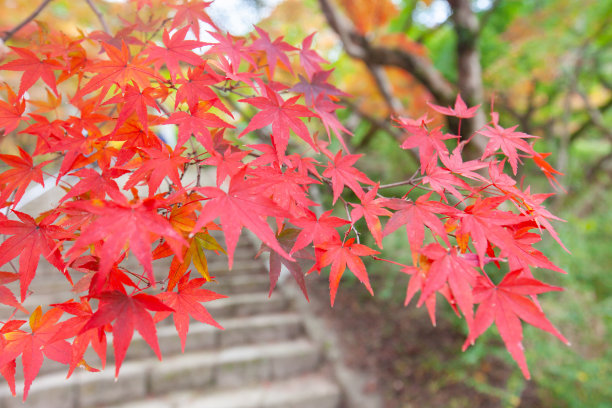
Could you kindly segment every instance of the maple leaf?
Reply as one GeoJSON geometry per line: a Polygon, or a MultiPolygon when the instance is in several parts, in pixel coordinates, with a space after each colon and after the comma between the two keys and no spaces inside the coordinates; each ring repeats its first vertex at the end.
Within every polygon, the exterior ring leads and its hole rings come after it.
{"type": "Polygon", "coordinates": [[[35,166],[32,158],[27,152],[18,146],[19,152],[19,156],[0,154],[0,159],[13,168],[0,173],[0,184],[4,184],[5,186],[0,193],[0,206],[8,199],[13,192],[15,192],[13,200],[13,207],[20,201],[30,183],[34,181],[38,183],[44,187],[43,173],[42,168],[53,160],[48,160],[38,164],[35,166]]]}
{"type": "Polygon", "coordinates": [[[245,179],[246,167],[230,179],[229,188],[226,192],[216,187],[206,187],[196,188],[197,191],[208,197],[193,231],[196,232],[205,225],[216,218],[220,218],[226,241],[230,269],[232,268],[234,253],[242,227],[246,227],[271,248],[290,260],[294,260],[279,244],[274,233],[264,219],[265,216],[284,217],[288,214],[280,208],[269,198],[262,195],[259,183],[245,179]]]}
{"type": "Polygon", "coordinates": [[[289,51],[299,50],[283,41],[283,36],[279,37],[272,42],[268,34],[269,33],[258,27],[254,27],[259,35],[259,38],[252,43],[251,47],[253,50],[265,52],[268,65],[268,70],[270,79],[274,76],[275,69],[278,61],[288,72],[293,73],[289,59],[286,53],[289,51]]]}
{"type": "Polygon", "coordinates": [[[349,95],[335,87],[327,81],[333,70],[329,70],[327,71],[318,71],[308,80],[301,75],[299,75],[300,80],[301,81],[288,90],[290,91],[304,94],[305,100],[308,105],[314,105],[316,100],[320,98],[331,100],[331,97],[344,97],[349,95]]]}
{"type": "Polygon", "coordinates": [[[130,81],[137,85],[140,89],[144,89],[148,87],[152,78],[162,81],[164,80],[148,66],[144,57],[135,56],[133,59],[127,46],[123,41],[121,50],[109,44],[103,43],[103,47],[110,60],[106,61],[101,61],[91,66],[88,70],[92,72],[97,72],[98,74],[89,80],[90,81],[76,93],[73,99],[80,99],[84,96],[98,89],[102,89],[98,98],[103,99],[113,85],[118,84],[120,88],[124,89],[130,81]]]}
{"type": "Polygon", "coordinates": [[[302,66],[308,76],[311,77],[316,73],[322,71],[321,64],[325,64],[330,63],[320,56],[315,50],[311,49],[312,41],[315,34],[316,33],[312,33],[303,40],[299,52],[301,66],[302,66]]]}
{"type": "Polygon", "coordinates": [[[475,116],[478,109],[481,105],[480,104],[469,109],[459,94],[457,95],[455,103],[454,108],[440,106],[427,102],[430,107],[436,111],[444,115],[458,118],[463,119],[471,118],[475,116]]]}
{"type": "Polygon", "coordinates": [[[206,309],[201,303],[228,297],[200,287],[208,280],[201,278],[189,280],[189,272],[178,281],[177,292],[164,292],[158,295],[158,298],[173,311],[158,311],[155,316],[155,321],[160,321],[172,314],[176,330],[181,341],[182,350],[184,353],[187,334],[189,329],[189,324],[190,316],[203,323],[208,324],[223,330],[223,327],[217,323],[206,309]]]}
{"type": "MultiPolygon", "coordinates": [[[[429,263],[424,256],[421,259],[421,267],[407,266],[400,271],[412,276],[407,286],[406,295],[404,303],[404,306],[407,306],[418,291],[422,291],[427,281],[429,263]]],[[[424,303],[433,326],[437,326],[436,319],[436,293],[432,293],[425,299],[424,303]]],[[[449,289],[447,284],[438,290],[447,300],[455,312],[454,301],[452,298],[452,294],[449,289]]]]}
{"type": "Polygon", "coordinates": [[[443,215],[456,215],[458,211],[454,208],[439,202],[430,200],[431,192],[422,196],[418,197],[416,201],[408,201],[400,199],[389,199],[387,207],[396,210],[387,223],[383,232],[383,236],[389,235],[402,225],[406,225],[406,231],[409,243],[412,251],[413,259],[416,264],[417,254],[423,243],[424,239],[425,227],[427,227],[434,233],[443,239],[446,244],[450,245],[444,225],[440,219],[436,214],[443,215]]]}
{"type": "Polygon", "coordinates": [[[320,94],[313,107],[314,111],[322,122],[327,132],[329,143],[331,143],[331,134],[330,129],[334,131],[338,140],[341,144],[344,150],[348,152],[349,150],[341,133],[352,135],[352,133],[339,121],[335,111],[343,106],[334,103],[320,94]]]}
{"type": "Polygon", "coordinates": [[[259,129],[271,124],[272,126],[272,141],[279,155],[279,161],[282,161],[288,144],[291,129],[301,138],[308,143],[316,150],[314,143],[306,126],[300,117],[315,117],[314,113],[304,106],[296,103],[300,96],[293,97],[285,101],[278,93],[266,85],[265,88],[266,97],[256,97],[238,100],[241,102],[246,102],[261,110],[251,120],[248,125],[239,135],[240,138],[245,134],[254,130],[259,129]]]}
{"type": "Polygon", "coordinates": [[[108,169],[102,166],[100,174],[95,169],[84,168],[70,174],[80,178],[79,182],[70,188],[70,190],[60,199],[60,203],[83,194],[89,193],[91,199],[97,199],[104,200],[107,195],[114,200],[121,200],[122,193],[114,179],[128,172],[128,170],[113,168],[108,169]]]}
{"type": "Polygon", "coordinates": [[[71,282],[71,278],[64,270],[64,263],[61,258],[55,239],[65,238],[66,234],[61,227],[52,224],[59,215],[49,216],[39,223],[29,215],[17,211],[13,211],[21,221],[7,220],[0,221],[0,234],[13,235],[0,244],[0,267],[18,256],[19,256],[19,273],[21,301],[25,299],[28,288],[35,275],[40,256],[44,256],[48,261],[64,273],[67,279],[71,282]]]}
{"type": "Polygon", "coordinates": [[[473,302],[472,287],[475,285],[478,274],[470,264],[458,254],[455,247],[447,249],[436,243],[432,243],[422,249],[421,253],[431,260],[428,272],[427,280],[423,288],[418,304],[422,305],[430,295],[444,287],[447,282],[450,290],[466,320],[468,327],[472,327],[473,317],[473,302]]]}
{"type": "Polygon", "coordinates": [[[534,154],[531,158],[538,167],[547,178],[552,187],[563,192],[567,193],[567,192],[554,176],[555,174],[563,176],[564,174],[555,169],[545,160],[552,153],[539,153],[534,150],[534,154]]]}
{"type": "Polygon", "coordinates": [[[4,285],[0,285],[0,303],[17,309],[29,315],[29,313],[17,300],[15,296],[11,290],[4,285]]]}
{"type": "Polygon", "coordinates": [[[173,150],[168,145],[164,145],[162,149],[148,148],[139,149],[146,154],[146,157],[135,172],[131,174],[124,187],[126,190],[132,188],[142,180],[146,180],[149,190],[149,195],[153,196],[156,192],[164,178],[167,177],[173,182],[174,186],[178,189],[182,188],[179,172],[184,169],[184,164],[190,161],[188,158],[181,156],[185,149],[180,146],[173,150]]]}
{"type": "Polygon", "coordinates": [[[58,91],[56,87],[56,81],[53,70],[63,70],[63,66],[56,60],[51,58],[41,59],[33,52],[25,48],[14,47],[10,47],[14,52],[18,54],[21,58],[13,60],[0,66],[0,70],[23,71],[17,98],[20,99],[26,91],[32,87],[40,77],[51,89],[58,96],[58,91]]]}
{"type": "MultiPolygon", "coordinates": [[[[304,277],[304,273],[300,264],[297,260],[291,261],[281,256],[275,251],[265,244],[262,244],[260,249],[256,256],[257,257],[264,252],[269,252],[269,276],[270,282],[269,297],[271,296],[281,274],[281,267],[284,266],[291,274],[300,288],[306,299],[309,300],[304,277]]],[[[314,256],[311,253],[304,249],[296,251],[291,250],[295,243],[297,237],[300,231],[292,228],[285,228],[276,235],[278,241],[282,248],[287,252],[291,251],[292,257],[304,259],[313,260],[314,256]]]]}
{"type": "Polygon", "coordinates": [[[24,117],[22,116],[25,110],[26,104],[25,100],[17,98],[13,91],[9,88],[7,88],[8,98],[8,104],[5,100],[0,100],[0,129],[4,129],[4,133],[5,135],[16,129],[24,117]]]}
{"type": "Polygon", "coordinates": [[[220,102],[217,94],[211,89],[211,85],[215,85],[224,79],[212,70],[208,69],[207,65],[203,64],[194,69],[189,68],[187,75],[187,79],[183,78],[177,79],[175,83],[179,85],[175,97],[175,110],[180,102],[186,101],[190,110],[197,106],[200,101],[210,101],[213,105],[226,113],[231,117],[233,117],[230,111],[220,102]]]}
{"type": "Polygon", "coordinates": [[[62,322],[56,337],[63,338],[68,338],[72,337],[77,333],[72,344],[72,353],[67,377],[70,377],[76,368],[82,364],[84,355],[90,344],[101,360],[102,369],[106,363],[107,342],[106,335],[103,327],[99,327],[84,331],[82,331],[84,327],[91,319],[94,313],[87,299],[84,297],[78,302],[71,301],[53,305],[67,313],[75,316],[62,322]]]}
{"type": "Polygon", "coordinates": [[[216,181],[217,187],[220,187],[227,177],[232,177],[242,170],[246,165],[242,161],[251,151],[244,151],[232,152],[231,147],[228,147],[223,155],[213,150],[211,157],[206,159],[201,163],[217,167],[216,181]]]}
{"type": "Polygon", "coordinates": [[[519,366],[524,376],[529,380],[530,376],[523,350],[522,341],[523,333],[520,319],[552,334],[568,345],[570,344],[549,321],[540,307],[530,296],[552,291],[558,291],[563,289],[551,286],[530,277],[524,276],[520,270],[516,270],[507,274],[497,286],[486,276],[479,276],[473,292],[475,303],[480,303],[474,319],[474,323],[466,341],[463,346],[463,351],[471,344],[494,322],[506,347],[519,366]]]}
{"type": "Polygon", "coordinates": [[[328,166],[323,173],[323,177],[330,177],[332,182],[333,200],[334,204],[340,196],[345,185],[349,187],[360,199],[364,194],[363,190],[359,182],[366,184],[375,184],[365,174],[358,170],[353,166],[362,155],[361,154],[355,155],[351,154],[342,156],[342,152],[338,151],[335,157],[328,162],[328,166]]]}
{"type": "Polygon", "coordinates": [[[170,5],[170,7],[177,9],[176,13],[172,19],[173,23],[171,29],[178,27],[184,23],[191,28],[193,34],[199,39],[201,31],[200,27],[200,23],[203,22],[215,28],[216,26],[205,11],[206,8],[210,6],[213,3],[199,0],[190,0],[177,5],[170,5]]]}
{"type": "Polygon", "coordinates": [[[185,27],[173,33],[171,38],[168,30],[164,29],[163,37],[163,41],[165,48],[154,45],[150,45],[145,51],[149,56],[149,61],[153,61],[157,71],[161,65],[166,64],[172,78],[176,77],[178,73],[182,73],[179,62],[183,61],[195,66],[200,65],[203,61],[201,57],[191,50],[201,47],[204,43],[199,41],[191,40],[185,40],[185,37],[190,27],[186,25],[185,27]]]}
{"type": "Polygon", "coordinates": [[[66,204],[64,208],[81,210],[96,216],[93,222],[85,226],[81,234],[76,240],[66,255],[72,261],[87,247],[91,244],[99,245],[100,265],[99,269],[100,277],[103,281],[120,255],[122,250],[128,245],[134,255],[143,266],[146,276],[154,287],[155,281],[152,269],[152,258],[150,245],[156,236],[166,238],[175,254],[181,259],[181,248],[185,243],[184,238],[173,229],[168,220],[158,214],[157,209],[164,204],[162,200],[151,198],[131,204],[124,197],[122,201],[116,202],[95,200],[74,202],[66,204]],[[100,247],[99,241],[103,241],[100,247]]]}
{"type": "Polygon", "coordinates": [[[189,112],[181,111],[174,112],[165,122],[165,124],[178,124],[177,146],[183,146],[192,135],[208,150],[212,151],[214,148],[212,142],[212,138],[209,127],[220,128],[234,128],[234,126],[227,123],[216,115],[207,111],[211,108],[211,104],[207,102],[201,102],[189,109],[189,112]]]}
{"type": "Polygon", "coordinates": [[[157,92],[154,88],[150,87],[140,90],[137,85],[128,84],[125,89],[124,93],[117,95],[107,101],[102,105],[115,105],[119,103],[123,103],[119,113],[113,134],[127,120],[132,113],[135,113],[146,131],[148,129],[148,117],[147,106],[151,107],[160,112],[160,110],[155,99],[156,93],[157,92]]]}
{"type": "Polygon", "coordinates": [[[378,198],[377,196],[379,185],[378,183],[377,185],[366,193],[364,195],[361,199],[361,204],[349,203],[354,207],[351,213],[351,219],[353,223],[357,222],[361,217],[364,217],[367,225],[374,238],[377,245],[382,249],[382,226],[378,216],[392,216],[391,212],[382,207],[387,206],[389,200],[385,198],[378,198]]]}
{"type": "Polygon", "coordinates": [[[54,308],[43,314],[40,305],[32,314],[29,321],[31,329],[30,333],[21,330],[5,333],[4,337],[7,341],[0,355],[0,367],[14,360],[21,354],[24,378],[24,387],[23,402],[27,398],[32,382],[39,372],[43,362],[43,356],[63,364],[69,364],[71,352],[70,346],[64,339],[54,339],[56,333],[59,328],[58,322],[64,311],[54,308]]]}
{"type": "Polygon", "coordinates": [[[431,131],[426,128],[426,124],[430,121],[426,115],[416,120],[405,118],[399,118],[395,121],[408,133],[407,137],[400,146],[403,149],[409,149],[418,148],[421,167],[421,174],[424,174],[426,168],[431,167],[437,167],[437,156],[444,154],[448,155],[448,150],[443,141],[457,138],[457,136],[442,133],[439,128],[432,129],[431,131]]]}
{"type": "Polygon", "coordinates": [[[364,245],[354,243],[354,238],[350,238],[344,242],[337,240],[318,245],[317,248],[325,250],[319,261],[321,268],[331,264],[330,277],[329,276],[330,286],[330,300],[333,307],[339,283],[343,273],[347,266],[351,271],[365,286],[369,292],[373,295],[373,291],[370,285],[366,269],[364,264],[360,257],[378,254],[379,252],[372,249],[364,245]]]}
{"type": "Polygon", "coordinates": [[[461,223],[457,234],[467,234],[471,237],[478,256],[480,266],[483,267],[485,254],[489,240],[503,249],[508,241],[510,234],[502,226],[516,224],[525,221],[525,217],[508,212],[496,210],[497,207],[507,199],[502,195],[501,197],[489,197],[482,199],[478,199],[475,204],[468,206],[463,213],[458,216],[461,223]]]}
{"type": "Polygon", "coordinates": [[[307,197],[307,186],[318,182],[307,176],[299,173],[296,169],[286,169],[284,172],[279,166],[270,166],[268,167],[260,167],[251,172],[255,180],[258,180],[262,187],[279,207],[285,209],[292,215],[299,215],[303,213],[306,208],[318,205],[307,197]]]}
{"type": "Polygon", "coordinates": [[[229,32],[225,36],[220,33],[212,31],[208,31],[208,34],[212,36],[217,42],[205,43],[203,45],[210,46],[206,53],[207,54],[215,54],[222,58],[227,58],[233,67],[239,67],[243,60],[247,62],[252,66],[256,66],[256,63],[248,52],[248,47],[244,47],[245,40],[242,38],[235,38],[229,32]]]}
{"type": "Polygon", "coordinates": [[[128,296],[125,291],[115,290],[116,291],[104,292],[99,295],[100,303],[98,309],[84,326],[79,333],[84,333],[92,329],[101,327],[114,321],[112,326],[113,338],[113,346],[115,353],[115,377],[117,377],[133,335],[135,328],[154,351],[161,361],[161,353],[159,347],[154,320],[149,311],[173,311],[173,309],[154,296],[142,293],[128,296]]]}
{"type": "Polygon", "coordinates": [[[508,159],[514,174],[517,174],[519,158],[517,151],[518,149],[532,156],[536,153],[530,144],[524,139],[529,138],[536,138],[536,136],[529,135],[525,133],[515,131],[518,125],[513,126],[509,128],[504,128],[495,123],[493,127],[487,126],[483,129],[476,132],[490,139],[483,153],[482,159],[494,154],[500,149],[508,159]]]}
{"type": "Polygon", "coordinates": [[[339,240],[340,236],[336,228],[349,224],[349,221],[336,217],[331,216],[332,210],[322,213],[318,219],[314,212],[307,210],[302,217],[293,219],[290,222],[300,228],[300,232],[296,238],[294,246],[291,252],[296,252],[305,247],[312,242],[315,247],[329,241],[339,240]]]}

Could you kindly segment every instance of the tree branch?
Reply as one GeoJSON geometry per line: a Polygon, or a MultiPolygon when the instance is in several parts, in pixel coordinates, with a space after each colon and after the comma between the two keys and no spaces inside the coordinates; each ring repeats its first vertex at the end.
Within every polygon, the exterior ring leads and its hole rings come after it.
{"type": "Polygon", "coordinates": [[[331,4],[329,0],[319,0],[319,4],[326,19],[331,27],[339,36],[346,51],[351,57],[360,59],[374,65],[393,66],[403,69],[411,74],[418,81],[425,86],[434,97],[437,103],[444,105],[452,105],[456,93],[454,88],[426,58],[406,52],[401,49],[372,45],[366,37],[356,31],[351,22],[341,15],[337,11],[331,4]]]}
{"type": "Polygon", "coordinates": [[[34,12],[27,17],[20,23],[12,29],[4,34],[2,38],[5,43],[7,41],[26,25],[37,17],[52,0],[44,0],[38,7],[34,12]]]}
{"type": "Polygon", "coordinates": [[[103,15],[93,2],[92,0],[85,0],[100,22],[102,26],[104,31],[108,34],[110,34],[110,30],[108,25],[105,20],[103,15]]]}
{"type": "MultiPolygon", "coordinates": [[[[474,105],[483,104],[484,96],[482,77],[482,71],[478,46],[480,27],[478,19],[472,9],[470,0],[447,0],[453,12],[451,17],[453,21],[457,39],[458,87],[463,98],[469,105],[474,105]]],[[[486,121],[483,110],[479,110],[476,116],[472,119],[466,122],[464,134],[468,136],[485,125],[486,121]]]]}

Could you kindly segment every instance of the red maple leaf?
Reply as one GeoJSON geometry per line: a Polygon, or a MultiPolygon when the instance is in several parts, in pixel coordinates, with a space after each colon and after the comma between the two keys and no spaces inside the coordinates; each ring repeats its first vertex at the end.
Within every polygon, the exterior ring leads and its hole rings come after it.
{"type": "Polygon", "coordinates": [[[95,220],[84,227],[81,234],[66,254],[73,262],[81,252],[91,244],[98,246],[97,254],[100,258],[100,264],[99,271],[101,280],[105,280],[113,265],[120,257],[122,251],[127,245],[143,266],[145,273],[151,284],[155,286],[155,280],[152,269],[151,243],[158,237],[166,238],[175,254],[181,259],[181,247],[186,244],[181,235],[174,230],[167,219],[158,214],[157,209],[164,205],[164,201],[154,198],[147,199],[132,204],[128,203],[124,197],[122,202],[93,200],[73,202],[65,205],[64,211],[74,209],[84,211],[96,216],[95,220]]]}
{"type": "Polygon", "coordinates": [[[447,245],[450,245],[444,226],[438,215],[453,215],[459,213],[456,209],[439,202],[429,200],[432,192],[419,197],[416,201],[408,201],[400,199],[390,199],[387,206],[395,211],[387,223],[383,232],[383,236],[387,236],[399,228],[400,226],[405,225],[408,239],[413,255],[413,259],[416,263],[418,251],[422,246],[425,234],[425,227],[428,227],[433,233],[442,238],[447,245]]]}
{"type": "Polygon", "coordinates": [[[179,172],[184,169],[184,164],[190,160],[182,155],[185,149],[179,146],[174,151],[167,145],[163,145],[162,149],[148,148],[143,148],[140,150],[146,154],[142,162],[138,167],[131,175],[123,188],[127,190],[138,184],[141,180],[146,180],[148,187],[150,196],[154,195],[162,182],[167,176],[177,189],[182,188],[179,172]]]}
{"type": "Polygon", "coordinates": [[[177,10],[172,19],[173,23],[171,29],[181,26],[185,23],[189,27],[190,27],[194,35],[199,39],[201,31],[200,27],[200,23],[203,22],[215,28],[215,25],[206,12],[205,9],[209,7],[213,2],[209,2],[198,0],[190,0],[177,5],[169,5],[177,10]]]}
{"type": "Polygon", "coordinates": [[[233,67],[239,67],[242,61],[246,61],[252,66],[256,66],[256,63],[248,52],[248,47],[244,47],[245,39],[241,38],[234,38],[231,34],[227,33],[225,36],[220,33],[209,31],[207,32],[217,41],[203,44],[210,47],[206,52],[206,54],[215,54],[222,58],[227,58],[233,67]]]}
{"type": "Polygon", "coordinates": [[[158,298],[173,311],[158,311],[155,316],[155,321],[160,321],[172,314],[175,326],[181,341],[182,350],[184,353],[186,338],[189,328],[190,317],[223,330],[221,324],[217,323],[206,309],[201,303],[228,297],[216,293],[200,287],[208,281],[203,278],[197,278],[189,280],[190,273],[186,273],[179,281],[177,287],[177,292],[164,292],[158,295],[158,298]]]}
{"type": "Polygon", "coordinates": [[[265,88],[266,97],[255,97],[241,100],[238,102],[246,102],[261,110],[251,120],[246,128],[240,133],[239,137],[254,130],[259,129],[271,124],[272,126],[272,141],[279,155],[279,161],[282,161],[288,144],[291,129],[301,138],[308,143],[316,150],[316,147],[305,124],[299,117],[315,117],[314,113],[304,106],[296,103],[300,97],[296,96],[284,101],[278,93],[266,85],[265,88]]]}
{"type": "Polygon", "coordinates": [[[459,94],[457,95],[455,103],[454,108],[444,107],[427,102],[430,107],[436,111],[444,115],[449,116],[466,119],[471,118],[475,116],[478,109],[481,105],[480,104],[469,109],[459,94]]]}
{"type": "Polygon", "coordinates": [[[554,335],[566,344],[570,344],[549,321],[539,305],[534,301],[535,295],[551,291],[558,291],[563,289],[551,286],[530,277],[525,276],[518,270],[507,274],[497,286],[486,276],[479,276],[473,291],[474,302],[480,304],[476,313],[473,326],[463,347],[464,350],[494,322],[508,350],[519,366],[525,377],[529,380],[530,376],[523,350],[522,341],[523,334],[520,319],[554,335]]]}
{"type": "Polygon", "coordinates": [[[328,162],[328,167],[323,173],[323,177],[330,177],[332,182],[333,200],[333,204],[340,196],[346,184],[359,198],[363,197],[364,193],[360,183],[373,185],[375,183],[364,174],[353,166],[362,155],[361,154],[355,155],[351,154],[342,156],[342,152],[338,151],[335,157],[328,162]]]}
{"type": "MultiPolygon", "coordinates": [[[[308,296],[304,277],[304,273],[298,260],[292,261],[285,258],[265,244],[262,244],[257,256],[264,252],[269,252],[269,275],[270,283],[269,296],[271,296],[280,276],[283,265],[291,274],[300,288],[306,299],[308,300],[308,296]]],[[[297,229],[285,228],[276,235],[279,243],[284,250],[291,253],[293,257],[298,258],[311,260],[315,259],[312,253],[304,249],[296,251],[291,251],[299,232],[297,229]]]]}
{"type": "Polygon", "coordinates": [[[418,304],[422,305],[430,295],[444,287],[447,282],[451,292],[466,320],[468,327],[472,327],[473,317],[473,302],[472,288],[475,284],[478,274],[474,268],[464,259],[458,254],[455,247],[447,249],[436,243],[432,243],[422,249],[421,253],[427,257],[431,262],[428,272],[427,280],[423,288],[418,304]]]}
{"type": "Polygon", "coordinates": [[[189,68],[187,75],[187,79],[183,78],[177,79],[175,83],[179,85],[175,97],[175,110],[180,102],[187,102],[190,110],[197,106],[200,101],[209,101],[216,107],[228,114],[231,118],[231,112],[219,101],[219,97],[210,87],[220,82],[224,79],[206,65],[203,64],[193,69],[189,68]]]}
{"type": "Polygon", "coordinates": [[[312,41],[315,34],[314,32],[308,36],[302,41],[301,48],[299,52],[301,65],[304,69],[307,75],[311,78],[316,72],[322,71],[321,64],[326,64],[329,62],[321,57],[315,50],[311,49],[312,41]]]}
{"type": "Polygon", "coordinates": [[[75,316],[61,323],[61,326],[56,337],[63,338],[68,338],[72,337],[77,333],[72,344],[72,353],[67,377],[70,377],[76,367],[83,364],[84,355],[90,344],[100,359],[102,368],[104,368],[106,363],[107,342],[106,338],[106,334],[103,327],[99,327],[84,331],[82,331],[83,327],[90,321],[93,315],[93,311],[87,299],[83,297],[80,302],[73,302],[71,301],[53,305],[67,313],[75,316]]]}
{"type": "Polygon", "coordinates": [[[351,222],[337,217],[331,216],[332,210],[320,214],[319,219],[313,211],[306,211],[303,217],[292,219],[291,223],[301,228],[299,235],[296,238],[294,246],[291,252],[295,252],[305,247],[312,242],[315,247],[329,241],[339,240],[340,236],[336,229],[351,222]]]}
{"type": "Polygon", "coordinates": [[[211,221],[219,216],[226,240],[230,270],[233,264],[233,257],[240,233],[243,226],[247,227],[267,245],[288,259],[294,260],[279,244],[274,233],[265,220],[265,216],[282,217],[287,215],[285,211],[280,208],[269,198],[261,194],[260,185],[252,180],[245,179],[246,167],[230,179],[229,188],[227,192],[215,187],[203,187],[195,189],[208,198],[194,228],[194,233],[211,221]]]}
{"type": "Polygon", "coordinates": [[[201,47],[204,43],[193,40],[185,40],[185,37],[190,27],[187,26],[173,33],[171,38],[168,30],[164,29],[163,37],[163,41],[165,48],[153,44],[148,47],[145,52],[149,55],[149,61],[153,61],[157,72],[162,64],[167,66],[172,79],[182,72],[180,67],[179,62],[183,61],[195,66],[199,65],[203,62],[202,57],[191,51],[195,48],[201,47]]]}
{"type": "Polygon", "coordinates": [[[110,60],[105,61],[101,61],[92,65],[88,71],[99,73],[93,78],[76,93],[74,99],[80,99],[84,96],[98,89],[102,89],[98,98],[104,98],[113,85],[118,84],[120,88],[124,89],[130,81],[137,85],[140,89],[144,89],[148,87],[150,83],[150,79],[153,78],[163,81],[163,79],[148,66],[144,57],[136,56],[132,58],[129,50],[126,44],[122,43],[121,50],[103,42],[104,49],[110,60]]]}
{"type": "Polygon", "coordinates": [[[369,292],[373,295],[373,291],[370,285],[366,269],[364,264],[360,257],[378,254],[379,252],[372,249],[364,245],[354,243],[354,237],[344,242],[337,240],[318,245],[317,248],[325,250],[318,261],[321,268],[331,264],[329,280],[330,284],[330,297],[331,305],[333,306],[341,277],[347,266],[351,271],[365,286],[369,292]]]}
{"type": "Polygon", "coordinates": [[[116,132],[132,113],[135,113],[146,131],[148,129],[148,114],[147,107],[151,107],[160,112],[159,108],[155,99],[157,91],[155,88],[149,87],[142,90],[141,91],[137,85],[128,84],[123,94],[119,94],[106,101],[103,105],[111,104],[116,106],[119,103],[123,103],[117,119],[114,132],[116,132]]]}
{"type": "Polygon", "coordinates": [[[64,312],[56,307],[43,314],[40,305],[30,316],[30,322],[31,333],[20,330],[4,333],[4,337],[7,341],[0,355],[0,368],[14,360],[21,354],[24,378],[24,389],[23,402],[27,398],[32,382],[39,372],[43,362],[43,356],[63,364],[69,364],[71,353],[71,346],[63,339],[55,339],[59,326],[58,321],[64,312]]]}
{"type": "Polygon", "coordinates": [[[393,214],[385,208],[390,200],[377,197],[378,189],[379,185],[378,184],[365,194],[361,199],[361,204],[349,203],[354,207],[351,213],[351,219],[353,223],[357,222],[361,217],[364,217],[367,225],[374,238],[377,245],[382,249],[382,226],[378,216],[390,216],[393,214]]]}
{"type": "Polygon", "coordinates": [[[483,129],[476,132],[490,139],[481,158],[485,158],[496,153],[500,149],[508,159],[514,174],[517,174],[519,158],[517,150],[525,151],[529,156],[533,156],[535,152],[532,147],[525,139],[528,138],[536,138],[536,136],[529,135],[525,133],[515,131],[518,125],[513,126],[509,128],[504,128],[495,123],[493,127],[487,126],[483,129]]]}
{"type": "Polygon", "coordinates": [[[114,321],[112,326],[113,338],[113,346],[115,353],[115,377],[117,377],[135,329],[139,332],[142,337],[150,346],[161,361],[161,353],[159,347],[154,320],[149,311],[174,311],[155,296],[144,294],[129,295],[119,289],[114,291],[104,292],[99,296],[100,302],[98,309],[79,332],[84,333],[92,329],[101,327],[114,321]]]}
{"type": "Polygon", "coordinates": [[[21,58],[13,60],[0,66],[0,70],[23,71],[17,98],[20,99],[26,91],[30,89],[40,77],[53,91],[57,96],[58,94],[54,70],[62,70],[64,67],[56,60],[51,58],[41,59],[33,52],[26,48],[10,47],[13,51],[17,53],[21,58]]]}
{"type": "Polygon", "coordinates": [[[8,104],[5,100],[0,100],[0,129],[4,129],[4,133],[5,135],[16,129],[24,117],[21,115],[25,112],[26,103],[24,99],[19,100],[11,89],[7,87],[8,99],[8,104]]]}
{"type": "MultiPolygon", "coordinates": [[[[25,299],[28,288],[35,275],[40,256],[44,256],[48,261],[60,270],[64,271],[64,265],[56,244],[56,239],[66,238],[66,234],[60,226],[52,225],[58,215],[47,217],[40,223],[27,214],[15,211],[14,212],[21,221],[7,220],[0,221],[0,234],[13,235],[0,244],[0,267],[18,256],[19,256],[19,271],[21,302],[25,299]]],[[[69,275],[64,272],[67,279],[71,280],[69,275]]]]}
{"type": "Polygon", "coordinates": [[[255,28],[260,37],[252,43],[251,47],[253,50],[265,52],[268,65],[268,70],[270,79],[274,76],[275,69],[277,62],[280,62],[281,66],[290,72],[293,73],[289,59],[287,55],[287,51],[294,51],[298,49],[283,41],[283,37],[282,36],[272,41],[266,31],[256,26],[255,28]]]}
{"type": "Polygon", "coordinates": [[[178,129],[177,146],[183,146],[192,135],[208,150],[213,150],[214,148],[212,141],[212,137],[209,128],[234,128],[234,126],[227,123],[216,115],[209,112],[211,105],[209,102],[201,102],[190,108],[189,112],[181,111],[174,112],[164,124],[178,124],[178,129]]]}
{"type": "Polygon", "coordinates": [[[48,160],[38,164],[34,165],[32,157],[24,150],[18,146],[20,156],[0,154],[0,159],[13,168],[0,173],[0,184],[4,184],[5,186],[0,193],[0,207],[8,199],[14,191],[13,207],[20,201],[30,183],[34,181],[38,183],[44,187],[43,173],[42,168],[53,160],[48,160]]]}

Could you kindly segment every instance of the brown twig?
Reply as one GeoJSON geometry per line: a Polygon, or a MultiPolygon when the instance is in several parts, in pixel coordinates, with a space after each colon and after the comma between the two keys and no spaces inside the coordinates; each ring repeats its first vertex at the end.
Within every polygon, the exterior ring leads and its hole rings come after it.
{"type": "Polygon", "coordinates": [[[44,0],[37,8],[34,12],[27,17],[20,23],[12,29],[10,31],[6,32],[2,39],[5,43],[7,41],[26,25],[37,17],[52,0],[44,0]]]}
{"type": "Polygon", "coordinates": [[[103,14],[102,13],[93,2],[92,0],[85,0],[100,22],[105,32],[110,35],[110,30],[108,25],[104,18],[103,14]]]}

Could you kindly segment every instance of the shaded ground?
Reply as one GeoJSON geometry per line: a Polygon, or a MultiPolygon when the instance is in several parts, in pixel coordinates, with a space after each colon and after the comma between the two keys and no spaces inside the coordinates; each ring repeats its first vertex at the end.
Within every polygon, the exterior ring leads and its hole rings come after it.
{"type": "MultiPolygon", "coordinates": [[[[380,300],[369,296],[362,287],[355,285],[341,285],[334,308],[330,308],[328,283],[325,278],[312,276],[308,283],[309,290],[315,312],[325,320],[335,330],[344,349],[345,363],[353,369],[364,370],[374,374],[378,381],[367,386],[366,392],[379,392],[385,402],[385,408],[434,407],[482,407],[493,408],[503,406],[501,400],[492,394],[480,391],[465,383],[466,374],[482,385],[481,390],[493,387],[504,387],[510,373],[510,368],[502,362],[490,357],[473,368],[473,372],[457,374],[457,369],[447,368],[460,352],[465,337],[450,324],[449,319],[439,317],[437,327],[433,327],[425,310],[416,308],[413,304],[403,308],[402,302],[380,300]]],[[[528,396],[524,394],[520,406],[538,406],[525,404],[528,396]]]]}

